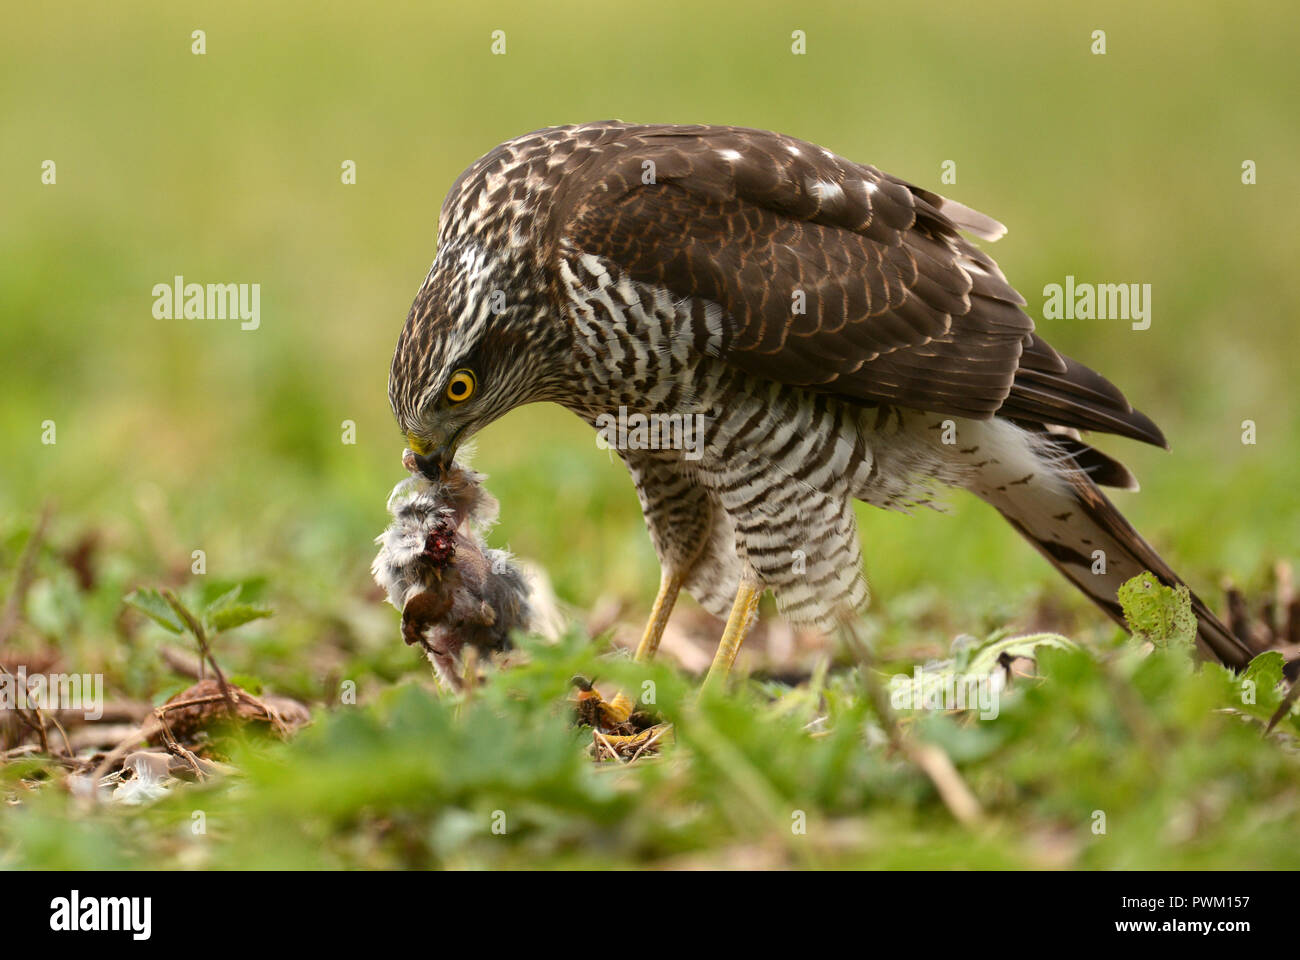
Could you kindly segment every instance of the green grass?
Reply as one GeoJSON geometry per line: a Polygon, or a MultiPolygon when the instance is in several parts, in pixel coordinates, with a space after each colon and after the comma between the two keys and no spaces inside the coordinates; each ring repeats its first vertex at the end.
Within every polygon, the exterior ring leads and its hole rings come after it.
{"type": "MultiPolygon", "coordinates": [[[[36,762],[5,767],[7,788],[24,799],[0,820],[5,866],[340,868],[679,866],[915,867],[1296,868],[1297,812],[1295,759],[1241,716],[1239,683],[1218,666],[1193,671],[1184,648],[1140,656],[1129,646],[1102,660],[1087,651],[1038,648],[1040,679],[1018,682],[994,722],[976,722],[972,715],[912,714],[904,720],[910,738],[938,745],[952,758],[985,807],[979,824],[959,827],[925,775],[878,744],[885,739],[854,671],[833,673],[817,690],[753,684],[728,697],[701,697],[674,671],[595,658],[588,639],[574,636],[557,646],[535,647],[530,665],[497,675],[468,702],[457,705],[409,682],[385,687],[365,706],[336,706],[288,745],[253,739],[221,740],[240,774],[204,786],[178,787],[146,810],[109,805],[88,811],[62,789],[15,789],[17,777],[39,778],[49,769],[36,762]],[[594,765],[581,754],[591,735],[574,729],[562,700],[569,675],[594,670],[634,691],[653,681],[656,709],[676,725],[677,742],[658,759],[630,766],[594,765]]],[[[1255,715],[1265,715],[1278,701],[1266,683],[1255,715]]]]}
{"type": "MultiPolygon", "coordinates": [[[[409,303],[431,260],[438,206],[456,173],[499,140],[547,124],[602,118],[749,124],[799,135],[958,198],[1009,225],[993,253],[1040,318],[1043,286],[1065,278],[1153,284],[1153,327],[1140,333],[1114,321],[1045,321],[1039,327],[1054,345],[1105,373],[1166,430],[1173,452],[1106,442],[1144,481],[1118,504],[1213,606],[1225,575],[1259,592],[1273,563],[1300,543],[1293,470],[1300,455],[1292,341],[1300,290],[1300,234],[1286,220],[1300,191],[1300,129],[1294,121],[1300,22],[1286,3],[1026,5],[1001,2],[949,7],[675,3],[620,12],[604,5],[265,5],[239,1],[198,9],[148,2],[127,12],[84,2],[9,11],[0,46],[0,570],[11,583],[20,548],[47,499],[56,507],[14,651],[52,651],[76,670],[104,670],[115,696],[152,700],[180,682],[157,660],[158,635],[121,608],[133,588],[169,584],[198,596],[236,582],[277,614],[221,639],[226,668],[318,705],[336,705],[342,679],[358,683],[362,707],[334,710],[293,747],[247,746],[247,794],[211,790],[216,827],[203,846],[187,836],[189,797],[145,815],[83,820],[58,791],[40,790],[0,814],[12,864],[536,864],[719,861],[759,848],[778,862],[868,864],[1280,865],[1294,845],[1294,768],[1251,728],[1214,712],[1217,679],[1156,674],[1100,679],[1086,659],[1060,659],[994,730],[934,718],[994,823],[985,833],[961,830],[915,771],[858,744],[870,713],[848,692],[834,734],[811,740],[759,689],[700,709],[698,726],[683,695],[680,753],[641,774],[588,771],[555,704],[564,670],[588,655],[578,638],[521,677],[501,677],[460,717],[408,683],[426,677],[371,587],[367,570],[402,446],[386,402],[387,363],[409,303]],[[262,329],[242,333],[235,322],[153,319],[151,288],[179,273],[192,280],[261,283],[262,329]],[[1116,725],[1112,684],[1129,683],[1156,740],[1140,745],[1116,725]],[[84,591],[59,555],[94,534],[96,585],[84,591]],[[850,839],[790,844],[789,809],[850,839]],[[484,812],[502,807],[520,828],[501,840],[477,834],[484,812]],[[1087,833],[1089,803],[1113,812],[1104,842],[1087,833]],[[770,803],[755,812],[741,785],[757,776],[770,803]],[[489,55],[492,30],[506,30],[508,55],[489,55]],[[792,30],[807,31],[808,55],[790,55],[792,30]],[[1107,30],[1107,55],[1088,54],[1094,29],[1107,30]],[[207,55],[190,54],[192,30],[207,31],[207,55]],[[357,161],[357,185],[340,184],[342,161],[357,161]],[[1244,159],[1258,163],[1258,184],[1239,182],[1244,159]],[[1244,419],[1258,423],[1258,444],[1239,442],[1244,419]],[[957,184],[939,183],[944,160],[957,162],[957,184]],[[206,553],[205,577],[190,575],[193,550],[206,553]],[[57,162],[57,185],[39,181],[46,159],[57,162]],[[356,422],[356,444],[341,443],[343,420],[356,422]],[[41,443],[45,420],[56,422],[57,444],[41,443]],[[444,782],[445,766],[476,765],[444,782]]],[[[875,605],[867,620],[884,655],[905,663],[945,649],[955,633],[1050,626],[1104,650],[1115,634],[987,507],[954,496],[951,515],[859,513],[875,605]]],[[[519,409],[480,435],[476,460],[503,508],[493,541],[541,564],[574,611],[617,600],[632,625],[648,611],[658,573],[629,479],[578,420],[553,406],[519,409]]]]}

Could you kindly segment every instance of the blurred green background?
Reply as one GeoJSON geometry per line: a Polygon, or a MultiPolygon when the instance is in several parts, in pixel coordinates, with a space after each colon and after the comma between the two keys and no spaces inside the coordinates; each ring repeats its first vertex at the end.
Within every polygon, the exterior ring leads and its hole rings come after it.
{"type": "MultiPolygon", "coordinates": [[[[123,585],[206,552],[210,576],[269,575],[271,601],[325,611],[362,592],[402,445],[385,400],[388,359],[412,297],[430,265],[440,199],[458,172],[499,141],[540,126],[602,118],[741,124],[790,132],[952,196],[1005,222],[1011,231],[993,252],[1041,320],[1042,288],[1071,274],[1084,281],[1152,283],[1153,327],[1134,333],[1124,321],[1048,321],[1039,327],[1053,344],[1106,373],[1166,429],[1173,453],[1107,441],[1142,477],[1144,493],[1118,497],[1123,510],[1215,604],[1222,574],[1253,582],[1300,541],[1294,472],[1300,449],[1294,382],[1300,236],[1290,221],[1300,188],[1296,12],[1288,3],[882,4],[663,3],[265,4],[237,1],[214,4],[140,3],[128,9],[82,2],[10,8],[0,40],[0,311],[1,515],[9,532],[27,528],[47,496],[57,503],[55,540],[96,528],[123,554],[123,585]],[[261,329],[243,333],[235,321],[153,319],[151,287],[180,274],[192,281],[261,284],[261,329]],[[506,31],[507,54],[490,54],[492,30],[506,31]],[[791,31],[806,31],[807,55],[791,54],[791,31]],[[1258,184],[1241,184],[1242,161],[1258,163],[1258,184]],[[1241,444],[1244,419],[1258,423],[1258,444],[1241,444]],[[1107,54],[1091,55],[1092,31],[1106,31],[1107,54]],[[206,31],[206,55],[191,53],[193,29],[206,31]],[[356,161],[357,184],[340,183],[343,161],[356,161]],[[57,185],[41,184],[44,160],[57,163],[57,185]],[[956,162],[957,184],[939,182],[943,161],[956,162]],[[57,444],[41,444],[44,420],[56,421],[57,444]],[[356,422],[356,444],[342,443],[343,420],[356,422]]],[[[629,479],[579,422],[557,407],[532,407],[514,413],[480,436],[476,461],[504,506],[495,539],[547,567],[562,599],[587,610],[612,593],[639,615],[651,600],[658,573],[629,479]]],[[[953,625],[1018,619],[1027,599],[1047,594],[1076,617],[1085,604],[986,507],[954,496],[953,516],[861,514],[877,609],[935,599],[953,625]]]]}
{"type": "Polygon", "coordinates": [[[498,142],[540,126],[597,119],[741,124],[789,132],[942,192],[1004,221],[1011,232],[992,251],[1040,320],[1044,285],[1065,280],[1152,284],[1153,326],[1135,333],[1126,321],[1043,321],[1051,343],[1108,375],[1166,430],[1174,452],[1103,440],[1142,477],[1144,491],[1116,502],[1216,608],[1225,575],[1260,595],[1273,564],[1300,544],[1294,326],[1300,299],[1299,164],[1300,20],[1287,2],[1022,4],[746,3],[579,4],[142,3],[126,8],[77,1],[7,8],[0,40],[0,567],[6,590],[44,502],[55,508],[7,657],[106,673],[108,697],[149,708],[190,684],[159,655],[176,638],[121,605],[135,586],[172,585],[197,609],[235,583],[277,613],[217,639],[217,655],[237,682],[325,706],[312,729],[282,750],[236,749],[240,790],[178,788],[143,819],[107,805],[88,818],[50,756],[0,763],[0,866],[416,866],[445,865],[1294,866],[1298,820],[1293,756],[1258,731],[1275,704],[1279,662],[1263,673],[1252,723],[1240,723],[1237,681],[1214,669],[1192,674],[1176,650],[1143,659],[987,507],[954,494],[951,516],[859,511],[875,600],[868,619],[887,656],[903,666],[944,652],[955,633],[1038,627],[1066,630],[1104,655],[1048,658],[996,725],[930,713],[906,721],[950,754],[989,813],[988,830],[961,830],[922,775],[884,749],[850,670],[791,688],[754,681],[726,699],[694,706],[691,678],[656,664],[665,715],[680,722],[679,750],[614,774],[588,762],[562,702],[577,671],[634,687],[640,675],[587,639],[616,621],[635,633],[659,578],[629,478],[582,424],[556,406],[517,410],[478,438],[476,462],[503,506],[493,540],[546,567],[561,599],[590,620],[528,666],[495,675],[470,704],[432,698],[421,659],[398,642],[397,613],[382,603],[367,573],[403,445],[385,398],[388,360],[410,303],[432,260],[438,207],[455,175],[498,142]],[[245,333],[235,320],[155,320],[152,289],[179,274],[196,283],[260,283],[261,329],[245,333]],[[790,809],[809,811],[811,849],[791,840],[790,809]],[[209,810],[216,845],[190,834],[195,804],[209,810]],[[509,840],[484,833],[497,807],[511,811],[509,840]],[[356,681],[359,709],[338,707],[343,680],[356,681]],[[1109,839],[1091,829],[1098,808],[1112,819],[1109,839]],[[192,551],[206,552],[207,576],[191,576],[192,551]],[[1258,443],[1241,443],[1242,420],[1257,422],[1258,443]],[[1240,182],[1245,160],[1257,163],[1258,184],[1240,182]],[[494,30],[505,31],[506,55],[490,54],[494,30]],[[1107,54],[1091,54],[1094,30],[1105,30],[1107,54]],[[205,30],[206,54],[191,53],[193,30],[205,30]],[[791,54],[794,30],[805,31],[807,54],[791,54]],[[41,184],[44,161],[57,164],[57,184],[41,184]],[[356,185],[340,182],[343,162],[356,162],[356,185]],[[956,163],[957,183],[941,183],[943,162],[956,163]]]}

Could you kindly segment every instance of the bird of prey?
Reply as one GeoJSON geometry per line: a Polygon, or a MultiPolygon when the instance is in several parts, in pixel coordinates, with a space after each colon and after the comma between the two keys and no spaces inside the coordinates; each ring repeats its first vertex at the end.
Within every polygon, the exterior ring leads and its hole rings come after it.
{"type": "MultiPolygon", "coordinates": [[[[461,173],[442,203],[435,260],[410,309],[392,361],[388,390],[393,411],[422,472],[436,478],[464,439],[522,403],[553,400],[593,425],[621,414],[699,416],[698,449],[629,442],[618,452],[631,473],[661,566],[661,584],[636,657],[651,658],[681,589],[727,622],[705,686],[725,678],[768,590],[787,619],[831,629],[853,616],[868,600],[852,501],[901,510],[930,501],[937,487],[963,487],[993,506],[1079,589],[1122,626],[1116,588],[1146,567],[1169,586],[1182,582],[1098,488],[1137,488],[1126,467],[1082,440],[1083,432],[1108,433],[1166,447],[1162,432],[1106,378],[1048,346],[995,261],[963,234],[992,242],[1006,231],[1000,223],[961,204],[805,141],[762,130],[706,125],[641,125],[610,121],[543,129],[500,144],[461,173]]],[[[1243,667],[1251,652],[1193,596],[1201,653],[1243,667]]]]}

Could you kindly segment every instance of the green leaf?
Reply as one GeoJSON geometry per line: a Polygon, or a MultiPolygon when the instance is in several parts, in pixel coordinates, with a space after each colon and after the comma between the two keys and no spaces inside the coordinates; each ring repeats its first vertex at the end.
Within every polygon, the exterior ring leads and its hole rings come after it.
{"type": "Polygon", "coordinates": [[[980,645],[963,635],[955,645],[956,652],[953,658],[941,661],[932,661],[920,667],[920,684],[915,669],[911,675],[882,673],[888,680],[891,692],[910,702],[929,702],[954,681],[993,675],[999,668],[1003,657],[1037,659],[1040,651],[1047,648],[1073,652],[1080,650],[1073,641],[1059,634],[1049,633],[1009,636],[1003,631],[998,631],[980,645]]]}
{"type": "Polygon", "coordinates": [[[1283,669],[1285,665],[1285,657],[1280,651],[1272,650],[1260,654],[1252,659],[1244,672],[1238,676],[1229,675],[1226,680],[1230,705],[1267,722],[1271,718],[1282,699],[1283,669]]]}
{"type": "Polygon", "coordinates": [[[1192,611],[1189,591],[1184,584],[1174,588],[1164,586],[1150,571],[1145,571],[1122,584],[1117,593],[1125,618],[1135,638],[1153,643],[1156,647],[1165,647],[1175,643],[1190,646],[1194,642],[1196,633],[1196,619],[1192,611]]]}
{"type": "Polygon", "coordinates": [[[125,603],[144,614],[169,631],[175,634],[185,633],[185,626],[158,590],[150,588],[136,590],[125,598],[125,603]]]}
{"type": "Polygon", "coordinates": [[[212,632],[220,632],[232,629],[253,620],[272,616],[273,611],[269,608],[258,605],[249,604],[229,603],[214,612],[210,612],[207,619],[212,632]]]}
{"type": "Polygon", "coordinates": [[[1254,681],[1258,689],[1272,690],[1282,682],[1285,663],[1285,656],[1279,651],[1271,650],[1260,654],[1252,659],[1240,679],[1254,681]]]}
{"type": "Polygon", "coordinates": [[[261,680],[252,675],[246,674],[233,674],[228,677],[229,683],[240,688],[249,693],[255,696],[260,696],[264,688],[261,680]]]}
{"type": "Polygon", "coordinates": [[[233,604],[240,597],[242,590],[242,584],[236,584],[234,587],[222,593],[205,606],[205,617],[210,618],[217,612],[233,604]]]}
{"type": "Polygon", "coordinates": [[[967,668],[967,672],[979,674],[991,673],[998,664],[1003,655],[1013,659],[1020,657],[1037,660],[1038,650],[1044,647],[1072,651],[1079,650],[1078,646],[1068,638],[1056,633],[1039,633],[1027,635],[1000,637],[977,649],[970,658],[967,668]]]}

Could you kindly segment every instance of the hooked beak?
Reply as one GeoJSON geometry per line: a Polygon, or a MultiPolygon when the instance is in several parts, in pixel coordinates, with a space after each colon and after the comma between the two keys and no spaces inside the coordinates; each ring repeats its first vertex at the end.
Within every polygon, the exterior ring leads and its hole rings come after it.
{"type": "Polygon", "coordinates": [[[459,430],[441,446],[431,447],[423,443],[411,433],[407,436],[409,447],[403,454],[403,465],[410,472],[418,472],[431,481],[437,481],[444,479],[453,459],[457,441],[462,431],[459,430]]]}

